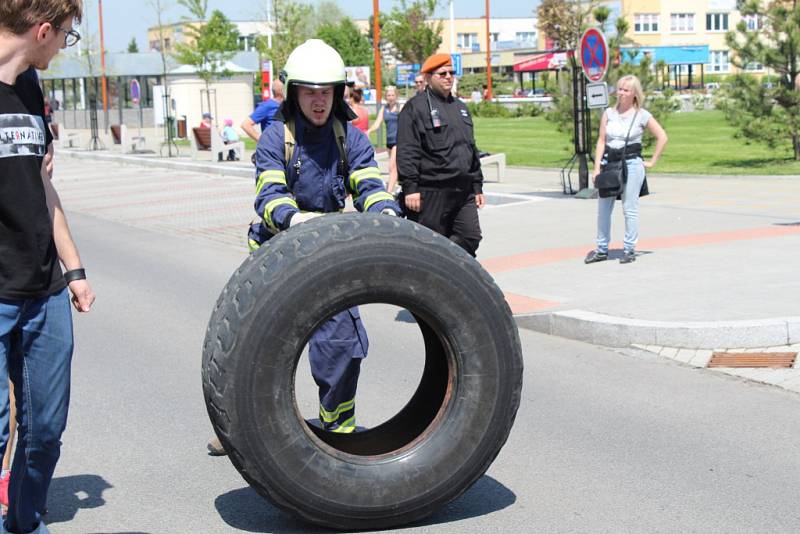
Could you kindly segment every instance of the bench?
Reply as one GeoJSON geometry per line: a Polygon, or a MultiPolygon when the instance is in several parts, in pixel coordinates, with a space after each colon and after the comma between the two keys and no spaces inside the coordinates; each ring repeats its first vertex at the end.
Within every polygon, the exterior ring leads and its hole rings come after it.
{"type": "Polygon", "coordinates": [[[241,159],[245,146],[243,142],[239,141],[226,144],[225,143],[216,128],[193,127],[190,142],[192,155],[192,159],[208,159],[201,153],[206,152],[210,153],[210,160],[213,162],[225,160],[229,150],[234,150],[238,157],[241,159]]]}
{"type": "Polygon", "coordinates": [[[506,168],[506,157],[505,153],[498,153],[496,154],[492,154],[486,155],[480,158],[482,170],[485,170],[489,166],[494,166],[496,173],[496,181],[501,182],[505,174],[506,168]]]}

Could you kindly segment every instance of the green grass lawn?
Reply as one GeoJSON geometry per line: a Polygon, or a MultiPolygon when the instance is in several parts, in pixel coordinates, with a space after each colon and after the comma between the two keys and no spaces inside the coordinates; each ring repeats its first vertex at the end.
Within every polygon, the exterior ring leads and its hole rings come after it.
{"type": "MultiPolygon", "coordinates": [[[[734,138],[734,129],[728,125],[719,111],[698,111],[691,113],[676,113],[670,116],[664,125],[670,140],[661,159],[653,172],[695,174],[756,174],[771,175],[800,174],[800,162],[793,161],[789,143],[778,149],[771,149],[761,144],[746,144],[744,140],[734,138]]],[[[475,134],[478,147],[482,150],[490,152],[506,152],[508,165],[542,167],[562,167],[573,154],[568,136],[558,132],[553,124],[542,117],[513,119],[485,118],[475,117],[475,134]]],[[[595,126],[594,135],[598,132],[595,126]]]]}
{"type": "MultiPolygon", "coordinates": [[[[800,163],[792,160],[790,143],[774,150],[757,143],[747,144],[744,140],[734,138],[735,130],[725,121],[721,111],[697,111],[690,113],[675,113],[669,117],[664,125],[670,140],[661,159],[653,173],[708,174],[738,175],[745,174],[774,175],[800,175],[800,163]]],[[[555,125],[541,116],[530,118],[474,118],[477,145],[481,150],[489,152],[506,152],[508,165],[562,168],[572,155],[572,148],[568,136],[556,130],[555,125]]],[[[243,136],[246,148],[253,151],[256,143],[248,137],[243,136]]],[[[370,137],[374,144],[378,137],[373,133],[370,137]]],[[[597,136],[597,125],[593,129],[593,135],[597,136]]],[[[188,146],[188,141],[177,142],[188,146]]],[[[646,155],[652,153],[652,149],[645,151],[646,155]]]]}

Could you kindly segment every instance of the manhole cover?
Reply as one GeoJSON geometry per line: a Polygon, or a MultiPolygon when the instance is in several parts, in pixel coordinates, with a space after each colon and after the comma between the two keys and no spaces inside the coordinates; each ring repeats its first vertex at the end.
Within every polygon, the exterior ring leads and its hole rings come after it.
{"type": "Polygon", "coordinates": [[[737,352],[715,352],[706,367],[757,368],[791,368],[796,360],[797,352],[749,352],[745,353],[737,352]]]}

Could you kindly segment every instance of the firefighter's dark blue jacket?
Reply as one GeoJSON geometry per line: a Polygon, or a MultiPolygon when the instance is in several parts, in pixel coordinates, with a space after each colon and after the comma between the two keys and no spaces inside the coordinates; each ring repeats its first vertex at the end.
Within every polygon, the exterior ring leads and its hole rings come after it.
{"type": "Polygon", "coordinates": [[[285,135],[283,122],[273,121],[261,136],[256,149],[256,192],[255,209],[261,220],[262,229],[253,228],[250,234],[251,246],[260,244],[278,231],[287,229],[291,218],[297,211],[328,213],[342,211],[347,194],[352,194],[354,207],[360,211],[380,212],[388,208],[399,214],[399,208],[392,195],[386,192],[374,155],[372,146],[364,133],[348,124],[346,128],[345,152],[348,160],[349,176],[343,177],[339,166],[340,154],[333,132],[333,115],[323,127],[314,127],[298,112],[294,117],[296,146],[289,162],[285,162],[285,135]]]}

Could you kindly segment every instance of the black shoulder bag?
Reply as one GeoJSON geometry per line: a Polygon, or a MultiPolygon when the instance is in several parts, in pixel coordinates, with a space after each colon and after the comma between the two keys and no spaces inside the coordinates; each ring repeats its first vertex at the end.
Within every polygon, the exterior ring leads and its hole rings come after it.
{"type": "Polygon", "coordinates": [[[611,197],[615,197],[622,194],[626,182],[627,174],[627,163],[626,154],[630,133],[638,115],[638,109],[635,113],[626,136],[621,160],[617,162],[608,161],[604,169],[597,177],[595,181],[595,185],[598,190],[600,197],[604,198],[611,197]]]}

